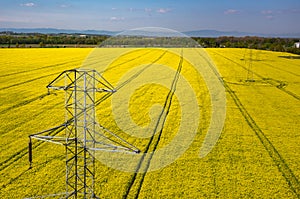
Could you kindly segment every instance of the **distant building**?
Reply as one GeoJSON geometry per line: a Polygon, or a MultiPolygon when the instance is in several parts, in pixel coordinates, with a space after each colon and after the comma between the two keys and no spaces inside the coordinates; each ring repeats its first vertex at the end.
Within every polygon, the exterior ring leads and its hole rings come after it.
{"type": "Polygon", "coordinates": [[[83,38],[87,38],[87,35],[79,35],[79,37],[83,38]]]}
{"type": "Polygon", "coordinates": [[[296,42],[294,45],[295,48],[300,48],[300,42],[296,42]]]}

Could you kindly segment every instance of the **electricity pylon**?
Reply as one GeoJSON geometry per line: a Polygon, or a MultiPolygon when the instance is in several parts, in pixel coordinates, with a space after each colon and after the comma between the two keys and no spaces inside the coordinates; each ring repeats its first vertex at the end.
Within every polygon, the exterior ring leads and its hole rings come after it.
{"type": "Polygon", "coordinates": [[[117,135],[107,129],[103,126],[96,122],[95,107],[116,91],[111,84],[100,75],[96,70],[84,69],[74,69],[63,72],[50,83],[47,87],[48,89],[61,90],[65,91],[65,105],[66,117],[65,122],[61,125],[29,136],[29,154],[30,168],[32,164],[32,138],[52,143],[64,145],[66,150],[66,189],[65,198],[97,198],[94,192],[95,180],[95,151],[99,150],[112,151],[123,151],[135,153],[140,153],[138,149],[117,135]],[[101,98],[96,100],[96,92],[105,92],[106,94],[101,98]],[[64,129],[65,131],[65,136],[58,136],[64,129]],[[97,138],[100,136],[101,138],[100,142],[97,138]],[[98,84],[101,88],[97,88],[98,84]]]}
{"type": "Polygon", "coordinates": [[[253,54],[252,49],[250,49],[249,56],[249,61],[247,71],[247,80],[245,81],[250,82],[255,82],[253,75],[253,68],[252,70],[253,62],[253,54]]]}

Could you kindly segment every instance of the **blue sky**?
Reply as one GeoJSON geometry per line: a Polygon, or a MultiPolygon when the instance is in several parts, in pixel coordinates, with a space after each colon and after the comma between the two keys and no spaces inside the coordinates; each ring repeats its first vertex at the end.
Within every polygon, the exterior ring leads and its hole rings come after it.
{"type": "Polygon", "coordinates": [[[182,31],[209,29],[224,31],[236,31],[258,33],[300,33],[300,27],[299,23],[300,15],[300,0],[4,0],[0,0],[0,28],[50,28],[79,29],[84,30],[88,29],[117,31],[143,27],[162,27],[182,31]]]}

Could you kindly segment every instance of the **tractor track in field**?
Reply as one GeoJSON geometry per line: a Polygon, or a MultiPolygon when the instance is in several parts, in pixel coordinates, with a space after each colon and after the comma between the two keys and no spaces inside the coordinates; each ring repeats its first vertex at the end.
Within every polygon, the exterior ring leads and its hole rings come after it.
{"type": "MultiPolygon", "coordinates": [[[[13,163],[17,161],[22,158],[28,154],[28,148],[27,146],[23,148],[22,149],[15,153],[5,160],[0,163],[0,171],[1,171],[10,166],[13,166],[13,163]]],[[[32,149],[36,149],[37,148],[44,143],[46,142],[38,141],[40,142],[37,142],[34,146],[33,144],[32,149]]],[[[52,134],[51,136],[55,136],[57,134],[52,134]]],[[[48,135],[50,136],[50,134],[48,135]]]]}
{"type": "MultiPolygon", "coordinates": [[[[113,65],[113,66],[102,71],[97,71],[101,74],[108,71],[120,66],[127,63],[131,62],[140,58],[152,52],[150,49],[149,52],[143,53],[143,54],[133,58],[125,61],[116,65],[113,65]]],[[[118,59],[122,57],[123,56],[127,55],[128,54],[133,52],[130,51],[126,53],[125,54],[120,56],[119,58],[118,56],[118,59]]],[[[134,52],[136,52],[135,50],[134,52]]]]}
{"type": "MultiPolygon", "coordinates": [[[[268,63],[261,63],[264,65],[272,68],[278,70],[288,73],[295,76],[300,77],[300,75],[297,74],[290,71],[286,70],[283,69],[268,63]]],[[[257,59],[255,60],[254,58],[253,63],[255,62],[258,63],[262,61],[263,60],[257,59]]],[[[233,54],[237,56],[237,57],[241,57],[241,54],[237,53],[231,53],[233,54]]],[[[244,60],[242,59],[241,59],[239,60],[244,60]]]]}
{"type": "Polygon", "coordinates": [[[151,67],[151,66],[162,58],[167,52],[168,51],[164,51],[164,53],[162,54],[156,59],[151,63],[147,65],[142,69],[136,73],[131,77],[126,80],[116,87],[116,90],[119,90],[120,89],[135,79],[146,70],[151,67]]]}
{"type": "MultiPolygon", "coordinates": [[[[1,111],[0,110],[0,114],[4,114],[13,109],[29,104],[39,99],[41,99],[47,96],[49,94],[44,94],[39,96],[38,96],[21,102],[17,104],[11,106],[1,111]]],[[[19,83],[12,85],[6,87],[0,88],[0,90],[2,90],[17,86],[34,81],[40,79],[54,75],[59,73],[54,73],[52,74],[36,78],[19,83]]],[[[148,52],[143,54],[128,61],[132,61],[133,61],[145,55],[150,53],[150,51],[148,52]]],[[[114,68],[124,64],[129,62],[127,61],[119,64],[115,66],[114,67],[114,68]]],[[[39,68],[39,69],[48,68],[49,66],[45,67],[43,67],[39,68]]],[[[19,74],[17,73],[10,73],[12,74],[8,74],[8,75],[19,74]]],[[[51,65],[51,67],[58,66],[56,65],[51,65]]],[[[58,65],[61,65],[66,64],[64,63],[60,64],[58,65]]],[[[38,70],[38,69],[33,69],[35,70],[31,70],[31,71],[38,70]]],[[[67,62],[65,63],[69,63],[71,62],[67,62]]],[[[111,69],[113,68],[109,68],[109,70],[111,69]]],[[[160,56],[159,60],[161,58],[160,56]]],[[[108,97],[110,96],[109,94],[108,97]]]]}
{"type": "Polygon", "coordinates": [[[300,75],[297,74],[290,71],[286,70],[283,69],[278,67],[271,64],[265,63],[261,64],[264,65],[273,69],[278,70],[283,72],[288,73],[291,75],[293,75],[299,77],[300,77],[300,75]]]}
{"type": "MultiPolygon", "coordinates": [[[[166,53],[168,51],[166,51],[155,60],[150,64],[148,65],[144,68],[139,71],[131,77],[126,81],[116,87],[115,89],[118,90],[125,86],[125,85],[129,83],[133,80],[135,79],[142,73],[147,69],[152,66],[155,62],[159,61],[166,53]]],[[[102,102],[104,101],[112,95],[112,93],[107,93],[95,102],[95,106],[97,106],[102,102]]],[[[142,56],[140,56],[139,56],[135,58],[131,60],[131,61],[135,60],[140,57],[142,56]]],[[[118,66],[126,63],[128,62],[125,62],[121,64],[118,64],[118,66]]],[[[146,54],[143,54],[142,57],[144,55],[146,54]]],[[[145,53],[147,54],[149,53],[145,53]]]]}
{"type": "MultiPolygon", "coordinates": [[[[0,171],[1,171],[7,167],[14,164],[12,164],[12,163],[18,160],[26,155],[27,155],[28,151],[28,147],[27,146],[25,147],[11,155],[5,160],[0,163],[0,171]]],[[[39,145],[43,143],[41,141],[40,144],[38,144],[35,148],[39,146],[39,145]]],[[[56,104],[54,105],[52,106],[54,107],[58,105],[56,104]]],[[[38,115],[41,113],[37,114],[38,115]]]]}
{"type": "MultiPolygon", "coordinates": [[[[1,111],[0,110],[0,114],[4,114],[11,110],[12,110],[31,103],[39,99],[41,99],[50,94],[47,93],[27,100],[25,100],[17,104],[11,106],[1,111]]],[[[0,89],[1,90],[2,90],[27,83],[46,77],[57,74],[59,73],[55,73],[53,74],[37,78],[13,85],[1,88],[0,89]]],[[[25,71],[19,72],[22,73],[38,70],[46,68],[53,67],[66,64],[67,63],[73,63],[71,62],[67,62],[59,64],[58,64],[42,67],[36,69],[25,71]]],[[[148,52],[144,54],[129,61],[132,61],[145,55],[149,53],[150,52],[148,52]]],[[[7,76],[19,74],[20,73],[12,73],[10,74],[6,74],[8,75],[7,76]]],[[[122,65],[128,62],[123,62],[125,63],[118,64],[118,66],[122,65]]],[[[112,95],[107,95],[108,97],[112,95]]],[[[6,75],[2,75],[1,77],[6,75]]],[[[78,61],[73,61],[76,62],[78,61]]]]}
{"type": "Polygon", "coordinates": [[[163,129],[160,130],[156,139],[155,139],[154,135],[158,128],[161,123],[163,127],[164,125],[169,113],[172,102],[173,97],[176,90],[177,84],[182,67],[183,59],[183,55],[181,55],[181,57],[177,70],[176,74],[172,82],[171,88],[166,98],[162,111],[159,116],[157,122],[150,140],[147,145],[145,150],[136,168],[135,172],[132,176],[127,186],[126,191],[123,195],[122,199],[127,199],[129,195],[129,194],[132,190],[134,183],[138,183],[138,186],[135,192],[134,198],[137,199],[139,196],[144,180],[151,163],[152,158],[154,154],[153,152],[152,152],[147,160],[145,159],[148,151],[149,151],[150,147],[153,146],[153,151],[155,151],[160,141],[161,136],[163,132],[163,129]],[[138,177],[138,173],[140,172],[142,164],[145,162],[146,166],[145,165],[145,170],[141,172],[141,173],[138,177]]]}
{"type": "Polygon", "coordinates": [[[261,129],[256,123],[243,105],[240,100],[232,89],[228,86],[226,82],[224,82],[224,86],[225,88],[228,92],[238,108],[242,114],[244,118],[250,127],[255,133],[264,147],[265,148],[276,165],[281,173],[283,175],[292,191],[295,193],[298,198],[300,198],[300,185],[298,180],[294,174],[280,154],[269,139],[266,136],[261,129]]]}
{"type": "MultiPolygon", "coordinates": [[[[5,160],[0,163],[0,171],[4,170],[7,167],[13,165],[13,161],[14,162],[22,158],[28,154],[28,148],[27,146],[16,152],[12,155],[10,156],[5,160]]],[[[99,104],[108,98],[113,94],[110,93],[105,94],[102,98],[95,102],[96,107],[99,104]]],[[[32,146],[32,149],[35,149],[39,147],[41,145],[46,143],[38,140],[35,145],[32,146]]],[[[54,136],[61,132],[62,131],[58,131],[51,134],[52,133],[45,134],[48,136],[54,136]]],[[[70,118],[69,121],[71,121],[75,118],[70,118]]],[[[82,112],[78,114],[80,115],[84,113],[82,112]]],[[[57,104],[53,106],[53,107],[57,106],[57,104]]]]}
{"type": "Polygon", "coordinates": [[[263,63],[263,64],[272,68],[278,70],[288,73],[295,76],[300,77],[300,75],[289,71],[287,70],[282,69],[271,64],[265,63],[263,63]]]}
{"type": "Polygon", "coordinates": [[[5,160],[0,163],[0,171],[1,171],[10,166],[13,165],[14,162],[25,156],[28,152],[28,148],[26,147],[23,148],[17,152],[10,156],[5,160]]]}
{"type": "MultiPolygon", "coordinates": [[[[230,88],[226,82],[222,80],[222,79],[217,72],[217,70],[212,66],[208,60],[206,60],[209,65],[224,86],[226,90],[234,101],[234,102],[246,121],[249,126],[255,133],[259,140],[266,150],[273,161],[276,165],[288,184],[290,188],[299,199],[300,197],[300,184],[297,178],[293,172],[275,147],[272,143],[257,124],[253,118],[248,112],[234,91],[230,88]]],[[[205,59],[207,58],[203,57],[200,53],[198,54],[205,59]]]]}
{"type": "MultiPolygon", "coordinates": [[[[24,124],[32,120],[22,120],[22,122],[17,122],[13,124],[15,125],[10,125],[10,126],[5,128],[5,131],[2,130],[2,132],[0,129],[1,137],[3,137],[8,133],[18,127],[20,127],[17,125],[22,124],[24,124]]],[[[40,109],[38,113],[30,116],[32,117],[30,118],[34,118],[36,117],[45,111],[43,110],[45,109],[40,109]]],[[[56,107],[57,106],[61,104],[62,103],[55,103],[57,104],[47,106],[47,108],[51,109],[56,107]]]]}
{"type": "Polygon", "coordinates": [[[3,90],[11,88],[25,84],[38,80],[48,77],[60,74],[60,72],[55,72],[57,73],[53,73],[51,74],[45,75],[35,78],[31,79],[21,82],[14,84],[4,87],[0,88],[0,91],[3,90]]]}
{"type": "MultiPolygon", "coordinates": [[[[68,64],[76,63],[84,61],[85,60],[81,58],[79,59],[73,60],[71,61],[58,63],[46,66],[44,66],[29,70],[25,70],[17,72],[10,73],[2,75],[0,75],[0,79],[2,77],[7,77],[9,76],[22,74],[32,72],[41,70],[46,69],[52,68],[65,65],[68,64]]],[[[97,59],[95,58],[97,61],[90,63],[93,64],[98,63],[99,61],[98,57],[97,59]]],[[[138,57],[137,58],[141,57],[149,53],[149,52],[146,53],[138,57]]],[[[125,62],[117,65],[121,65],[123,64],[127,62],[125,62]]],[[[110,60],[110,58],[105,59],[108,60],[110,60]]],[[[101,59],[103,62],[103,57],[101,59]]],[[[132,61],[134,60],[130,60],[128,61],[132,61]]]]}
{"type": "MultiPolygon", "coordinates": [[[[298,100],[300,100],[300,96],[299,96],[296,94],[288,90],[287,90],[283,87],[279,86],[272,81],[266,81],[267,83],[284,92],[294,98],[298,100]]],[[[247,71],[248,71],[248,70],[252,72],[254,74],[260,78],[262,79],[260,80],[265,80],[269,78],[266,78],[260,75],[252,70],[250,70],[248,68],[237,62],[219,53],[213,52],[214,53],[232,62],[241,67],[247,71]]]]}
{"type": "MultiPolygon", "coordinates": [[[[2,187],[0,187],[0,190],[5,187],[10,185],[11,184],[15,183],[15,181],[19,179],[21,177],[29,172],[30,172],[31,168],[29,168],[22,171],[22,172],[15,177],[10,179],[9,180],[8,182],[2,185],[2,187]]],[[[38,164],[35,168],[34,172],[38,172],[44,168],[45,168],[45,164],[54,160],[55,160],[59,159],[57,158],[64,159],[64,156],[63,158],[60,156],[55,156],[53,157],[52,157],[46,160],[46,162],[38,164]]],[[[60,171],[58,172],[62,174],[62,176],[66,174],[65,173],[64,171],[60,171]]]]}
{"type": "Polygon", "coordinates": [[[3,114],[4,114],[11,110],[27,105],[37,100],[40,100],[45,97],[49,95],[48,93],[44,94],[43,94],[39,96],[29,99],[23,101],[17,104],[11,106],[1,111],[0,110],[0,115],[3,114]]]}
{"type": "Polygon", "coordinates": [[[31,72],[35,71],[39,71],[39,70],[52,68],[60,66],[71,63],[75,63],[80,61],[83,59],[78,59],[78,60],[66,62],[59,63],[51,65],[41,67],[29,70],[20,71],[18,72],[10,73],[2,75],[0,75],[0,77],[5,77],[9,76],[22,74],[31,72]]]}
{"type": "MultiPolygon", "coordinates": [[[[85,63],[86,60],[90,60],[88,62],[88,65],[100,64],[107,61],[115,61],[111,59],[110,56],[106,55],[106,57],[101,57],[101,59],[100,60],[97,56],[96,58],[94,57],[88,57],[84,60],[82,66],[83,64],[83,68],[85,68],[85,66],[87,63],[85,63]]],[[[122,65],[135,60],[145,55],[150,53],[151,52],[147,52],[139,56],[123,62],[121,63],[106,69],[102,70],[103,71],[98,71],[96,67],[97,72],[101,73],[99,74],[106,72],[104,71],[108,71],[114,68],[122,65]]],[[[126,55],[126,53],[124,54],[119,57],[117,57],[117,59],[125,55],[126,55]]],[[[108,63],[111,64],[113,63],[108,63]]]]}

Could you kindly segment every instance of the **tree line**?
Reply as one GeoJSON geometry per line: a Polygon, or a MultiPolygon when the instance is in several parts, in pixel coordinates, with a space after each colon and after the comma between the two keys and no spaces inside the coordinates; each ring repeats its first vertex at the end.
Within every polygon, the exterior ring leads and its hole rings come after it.
{"type": "Polygon", "coordinates": [[[246,48],[255,49],[266,50],[284,52],[288,52],[298,54],[300,54],[300,49],[296,48],[294,46],[296,42],[299,42],[299,39],[291,38],[273,38],[257,37],[253,36],[239,37],[227,37],[223,36],[225,37],[211,38],[194,38],[198,43],[204,47],[221,48],[246,48]]]}
{"type": "Polygon", "coordinates": [[[108,38],[108,36],[104,35],[84,35],[76,34],[72,35],[66,34],[41,34],[37,33],[27,34],[17,34],[13,33],[7,34],[7,32],[0,34],[0,45],[3,47],[29,47],[33,45],[40,47],[58,47],[62,45],[98,45],[102,42],[108,38]]]}
{"type": "MultiPolygon", "coordinates": [[[[60,47],[64,45],[77,45],[79,46],[84,45],[89,46],[91,45],[98,46],[105,41],[110,41],[106,40],[111,36],[103,35],[96,35],[64,34],[48,34],[30,33],[26,33],[0,32],[0,43],[1,47],[30,47],[32,44],[35,47],[60,47]]],[[[270,38],[249,36],[243,37],[233,37],[223,36],[225,37],[211,38],[193,37],[193,39],[203,47],[206,48],[245,48],[265,50],[285,52],[300,54],[300,49],[294,47],[294,44],[300,40],[293,38],[270,38]]],[[[173,39],[167,38],[156,38],[156,41],[162,43],[160,42],[166,41],[170,43],[170,41],[174,43],[180,40],[173,39]]],[[[155,43],[150,38],[145,38],[144,42],[148,40],[152,45],[147,46],[155,46],[155,43]]],[[[139,43],[142,43],[140,38],[135,40],[139,43]]],[[[122,38],[125,39],[123,43],[125,43],[126,38],[122,38]]],[[[187,47],[189,46],[187,43],[187,47]]]]}

